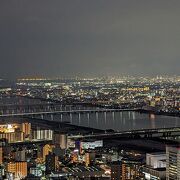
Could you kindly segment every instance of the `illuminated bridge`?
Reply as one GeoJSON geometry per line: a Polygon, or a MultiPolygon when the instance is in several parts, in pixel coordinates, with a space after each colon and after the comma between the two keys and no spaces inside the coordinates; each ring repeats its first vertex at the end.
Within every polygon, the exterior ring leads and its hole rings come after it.
{"type": "Polygon", "coordinates": [[[8,113],[2,113],[1,112],[0,117],[10,117],[27,116],[32,116],[41,115],[42,117],[42,119],[44,119],[43,116],[46,115],[64,114],[73,114],[90,113],[101,113],[112,112],[129,111],[135,111],[139,109],[134,108],[132,109],[88,109],[72,110],[57,110],[43,111],[27,112],[29,111],[25,112],[17,112],[19,113],[12,111],[14,112],[8,113]]]}
{"type": "Polygon", "coordinates": [[[129,131],[113,132],[106,132],[105,130],[105,133],[91,134],[83,135],[69,136],[70,139],[78,140],[89,139],[106,139],[123,138],[145,138],[162,137],[167,137],[180,136],[180,127],[174,127],[170,128],[164,128],[152,129],[134,130],[129,131]]]}

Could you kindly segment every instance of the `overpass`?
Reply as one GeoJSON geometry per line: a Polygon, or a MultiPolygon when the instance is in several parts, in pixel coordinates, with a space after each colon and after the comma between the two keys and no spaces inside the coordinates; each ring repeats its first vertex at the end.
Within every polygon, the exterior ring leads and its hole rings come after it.
{"type": "Polygon", "coordinates": [[[106,139],[123,138],[148,138],[163,137],[167,137],[180,136],[180,127],[170,127],[172,128],[167,128],[149,129],[143,129],[139,130],[123,131],[119,132],[115,131],[116,132],[110,132],[100,133],[94,134],[92,131],[92,134],[79,135],[73,136],[69,136],[70,139],[78,140],[82,140],[99,139],[106,139]]]}
{"type": "Polygon", "coordinates": [[[4,114],[0,114],[0,117],[14,117],[27,116],[25,117],[29,116],[44,115],[63,114],[72,114],[89,113],[98,113],[109,112],[113,112],[130,111],[136,111],[140,109],[132,108],[134,109],[91,109],[79,110],[75,110],[61,111],[63,110],[57,111],[45,111],[29,112],[18,113],[4,114]]]}

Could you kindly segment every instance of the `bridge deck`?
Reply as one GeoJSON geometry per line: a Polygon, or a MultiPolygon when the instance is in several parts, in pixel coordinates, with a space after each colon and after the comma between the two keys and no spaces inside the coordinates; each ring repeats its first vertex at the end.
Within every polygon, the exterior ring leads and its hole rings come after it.
{"type": "Polygon", "coordinates": [[[136,135],[147,135],[151,137],[154,135],[157,137],[161,137],[165,135],[166,134],[168,136],[179,135],[180,137],[180,127],[174,127],[170,128],[166,128],[150,129],[137,130],[127,131],[116,132],[106,133],[91,134],[85,135],[69,136],[70,139],[104,139],[118,137],[132,137],[136,135]]]}
{"type": "Polygon", "coordinates": [[[77,110],[61,111],[45,111],[31,112],[19,113],[5,114],[1,114],[0,117],[8,117],[23,116],[41,115],[54,114],[63,114],[78,113],[94,113],[99,112],[97,113],[104,112],[113,112],[128,111],[135,111],[139,109],[135,109],[135,108],[133,109],[97,109],[93,110],[89,109],[88,111],[88,109],[84,110],[77,110]]]}

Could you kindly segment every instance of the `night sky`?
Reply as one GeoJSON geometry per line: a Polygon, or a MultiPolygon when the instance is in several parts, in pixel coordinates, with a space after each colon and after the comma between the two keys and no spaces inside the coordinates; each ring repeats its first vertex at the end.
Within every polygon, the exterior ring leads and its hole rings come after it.
{"type": "Polygon", "coordinates": [[[83,76],[126,75],[143,75],[154,76],[158,74],[165,75],[180,75],[179,71],[180,67],[180,0],[8,0],[0,0],[0,77],[11,79],[23,77],[33,77],[38,76],[40,77],[83,76]]]}

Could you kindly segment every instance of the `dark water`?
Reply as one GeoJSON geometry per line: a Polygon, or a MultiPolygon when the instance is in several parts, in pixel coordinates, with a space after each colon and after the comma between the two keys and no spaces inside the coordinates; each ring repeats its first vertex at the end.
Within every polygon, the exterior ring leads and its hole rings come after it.
{"type": "MultiPolygon", "coordinates": [[[[105,113],[96,113],[82,114],[62,115],[56,115],[55,114],[54,119],[60,121],[68,121],[73,124],[76,125],[89,127],[106,130],[107,129],[112,129],[118,131],[134,130],[141,129],[152,129],[157,128],[176,127],[180,127],[180,119],[179,117],[175,117],[158,115],[152,115],[141,113],[129,111],[125,111],[123,112],[117,112],[111,113],[113,112],[105,113]]],[[[45,118],[49,118],[51,117],[47,117],[45,118]]]]}
{"type": "MultiPolygon", "coordinates": [[[[76,125],[95,128],[104,130],[107,129],[112,129],[118,131],[134,130],[141,129],[167,128],[168,127],[180,127],[180,119],[179,117],[175,117],[158,115],[152,115],[141,113],[130,111],[124,111],[123,112],[119,112],[97,113],[75,114],[62,114],[54,115],[53,119],[55,120],[62,121],[67,121],[75,125],[76,125]]],[[[3,105],[8,104],[23,104],[21,105],[28,104],[41,103],[41,100],[37,100],[24,98],[14,97],[13,98],[1,97],[0,100],[0,105],[3,104],[3,105]]],[[[51,115],[47,115],[43,117],[46,119],[51,119],[52,121],[52,117],[51,115]]],[[[69,110],[70,107],[65,107],[60,110],[69,110]]],[[[82,109],[82,107],[73,107],[73,109],[82,109]]],[[[93,109],[91,108],[85,108],[88,109],[93,109]]]]}

